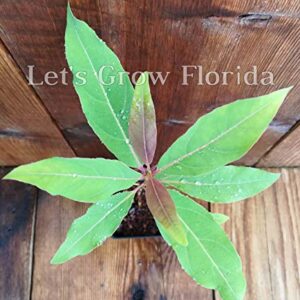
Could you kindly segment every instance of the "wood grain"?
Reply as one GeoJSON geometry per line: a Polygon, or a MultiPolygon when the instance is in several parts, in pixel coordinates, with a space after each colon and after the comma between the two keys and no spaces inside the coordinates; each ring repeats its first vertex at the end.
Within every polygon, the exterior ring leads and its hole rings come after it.
{"type": "Polygon", "coordinates": [[[248,286],[246,300],[260,299],[287,300],[300,300],[300,283],[299,279],[300,269],[300,225],[299,221],[300,215],[300,169],[277,169],[282,175],[280,180],[272,187],[255,197],[246,201],[242,202],[224,205],[212,205],[213,212],[225,213],[230,217],[230,221],[226,222],[225,228],[236,246],[242,258],[244,271],[246,275],[248,286]]]}
{"type": "Polygon", "coordinates": [[[32,296],[33,300],[46,299],[74,300],[89,299],[102,299],[117,300],[122,299],[143,300],[186,299],[190,296],[195,297],[190,299],[212,300],[212,292],[197,286],[184,272],[180,267],[173,252],[165,244],[160,237],[154,238],[120,239],[110,239],[87,256],[77,258],[63,265],[57,266],[51,266],[49,262],[59,245],[63,242],[66,233],[73,219],[84,213],[86,206],[59,197],[55,199],[42,192],[38,202],[35,245],[34,249],[35,257],[32,296]]]}
{"type": "Polygon", "coordinates": [[[66,156],[73,156],[73,152],[66,142],[58,129],[36,95],[33,89],[29,87],[23,75],[0,41],[0,83],[1,81],[0,95],[0,165],[17,165],[34,161],[44,158],[57,155],[66,156]]]}
{"type": "Polygon", "coordinates": [[[175,254],[171,248],[164,242],[162,243],[161,249],[163,269],[164,287],[166,296],[165,300],[169,299],[180,300],[185,300],[189,299],[194,300],[198,299],[205,300],[213,300],[213,291],[201,287],[194,281],[191,278],[181,267],[175,254]]]}
{"type": "MultiPolygon", "coordinates": [[[[30,295],[32,268],[32,251],[35,213],[36,195],[37,191],[34,187],[10,181],[0,181],[0,264],[1,268],[0,277],[0,300],[30,300],[30,295]]],[[[0,179],[8,170],[0,169],[0,179]]]]}
{"type": "MultiPolygon", "coordinates": [[[[49,261],[62,241],[73,219],[83,214],[87,206],[59,197],[53,197],[40,191],[36,215],[32,292],[31,299],[67,299],[107,299],[111,300],[132,299],[162,300],[167,299],[191,299],[212,300],[212,292],[196,285],[181,268],[173,252],[160,238],[132,239],[109,239],[105,244],[86,256],[77,258],[61,266],[50,266],[49,261]]],[[[241,256],[248,284],[246,299],[300,300],[299,272],[300,234],[299,212],[300,169],[273,169],[282,173],[281,178],[274,186],[257,196],[242,202],[223,205],[212,205],[212,211],[227,214],[230,218],[225,227],[241,256]]],[[[0,273],[0,299],[30,299],[31,255],[35,197],[35,189],[19,183],[5,181],[0,183],[0,223],[1,245],[0,262],[5,271],[0,273]]]]}
{"type": "MultiPolygon", "coordinates": [[[[156,2],[145,1],[71,0],[75,15],[89,23],[118,55],[128,71],[142,70],[171,72],[165,85],[157,85],[152,88],[159,124],[159,146],[156,157],[160,156],[172,142],[200,116],[223,104],[231,102],[236,99],[260,95],[282,87],[295,86],[276,119],[262,139],[246,158],[239,163],[254,164],[300,119],[300,104],[297,96],[300,91],[299,79],[300,7],[299,1],[267,1],[262,0],[254,1],[220,1],[195,1],[167,0],[156,2]],[[182,65],[202,65],[205,72],[214,71],[231,71],[236,73],[239,66],[242,75],[256,65],[259,73],[270,70],[274,75],[274,86],[252,86],[236,83],[236,77],[229,78],[228,85],[197,85],[196,73],[188,86],[182,86],[182,65]]],[[[67,65],[64,56],[64,37],[66,0],[45,0],[42,5],[38,0],[27,1],[23,0],[14,1],[3,0],[0,4],[0,36],[25,74],[28,75],[28,65],[35,65],[35,81],[40,82],[49,70],[60,71],[67,65]]],[[[34,88],[74,149],[79,156],[109,156],[108,152],[98,141],[87,125],[71,83],[70,73],[66,85],[60,84],[53,86],[39,85],[34,88]]]]}
{"type": "Polygon", "coordinates": [[[297,124],[297,127],[290,132],[286,137],[259,161],[258,166],[261,167],[265,167],[269,166],[276,167],[291,167],[300,166],[300,124],[297,124]]]}

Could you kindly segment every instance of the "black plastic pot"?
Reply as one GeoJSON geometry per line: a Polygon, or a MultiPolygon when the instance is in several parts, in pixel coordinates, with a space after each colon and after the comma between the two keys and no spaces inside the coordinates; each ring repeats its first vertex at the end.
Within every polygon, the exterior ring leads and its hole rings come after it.
{"type": "Polygon", "coordinates": [[[142,190],[136,194],[134,201],[131,208],[119,227],[112,237],[117,238],[133,238],[154,237],[160,235],[157,227],[151,213],[148,208],[146,203],[145,192],[142,190]]]}

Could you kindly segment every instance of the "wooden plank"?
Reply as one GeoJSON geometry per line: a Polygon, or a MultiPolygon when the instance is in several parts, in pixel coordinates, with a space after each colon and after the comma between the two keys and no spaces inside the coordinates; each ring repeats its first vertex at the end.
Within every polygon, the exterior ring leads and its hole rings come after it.
{"type": "Polygon", "coordinates": [[[291,132],[277,145],[259,161],[258,166],[261,167],[291,167],[300,166],[300,128],[300,124],[291,132]]]}
{"type": "Polygon", "coordinates": [[[164,287],[166,296],[163,300],[171,299],[182,300],[192,300],[196,299],[207,300],[213,300],[213,291],[202,287],[196,284],[186,272],[182,269],[174,252],[164,241],[161,247],[162,262],[163,268],[164,287]]]}
{"type": "MultiPolygon", "coordinates": [[[[71,4],[77,17],[87,21],[118,55],[128,71],[145,70],[171,72],[165,85],[157,85],[152,89],[159,119],[159,145],[157,157],[161,155],[176,137],[199,117],[216,107],[239,98],[260,95],[282,87],[295,85],[294,91],[289,96],[280,113],[260,142],[241,163],[254,164],[299,120],[300,108],[298,97],[300,90],[298,66],[300,37],[299,14],[300,3],[296,0],[290,1],[220,1],[190,1],[168,0],[156,2],[145,1],[118,1],[104,0],[99,2],[90,0],[80,1],[73,0],[71,4]],[[237,75],[229,79],[227,85],[197,85],[197,78],[192,79],[188,86],[182,86],[182,65],[202,65],[204,72],[215,71],[222,72],[227,71],[236,72],[239,65],[242,75],[256,65],[259,73],[270,70],[274,75],[275,86],[252,86],[237,83],[237,75]]],[[[40,82],[49,70],[59,72],[67,65],[64,56],[65,0],[45,0],[41,6],[38,0],[3,1],[0,4],[0,36],[3,40],[26,75],[28,75],[28,65],[35,65],[35,81],[40,82]]],[[[35,87],[38,94],[79,156],[109,155],[88,127],[80,109],[79,102],[72,87],[69,73],[67,86],[60,84],[53,86],[40,85],[35,87]]]]}
{"type": "MultiPolygon", "coordinates": [[[[66,67],[66,62],[64,56],[64,36],[67,1],[63,0],[46,1],[42,6],[39,1],[33,1],[9,2],[5,1],[0,3],[0,19],[1,37],[28,79],[29,72],[28,65],[34,66],[33,81],[36,83],[43,81],[45,73],[49,71],[53,71],[58,73],[66,67]]],[[[67,77],[68,86],[66,86],[60,82],[56,85],[51,86],[47,85],[36,85],[35,89],[63,133],[68,139],[72,147],[79,156],[107,156],[108,152],[95,136],[87,124],[84,116],[81,110],[79,101],[71,83],[70,73],[67,77]]],[[[97,16],[92,11],[94,7],[91,7],[91,17],[97,16]]]]}
{"type": "Polygon", "coordinates": [[[49,262],[59,245],[63,242],[66,233],[73,219],[84,213],[87,206],[58,197],[56,199],[41,192],[38,204],[37,214],[35,247],[34,251],[35,257],[32,296],[32,300],[47,299],[79,299],[107,299],[111,300],[128,299],[187,299],[190,294],[194,297],[190,299],[212,300],[212,293],[196,285],[184,272],[176,261],[174,253],[165,245],[161,238],[110,239],[87,256],[81,257],[59,266],[51,266],[49,262]]]}
{"type": "Polygon", "coordinates": [[[248,286],[247,295],[245,299],[249,300],[258,299],[279,299],[284,300],[295,299],[300,300],[300,283],[299,279],[300,265],[300,225],[299,221],[300,215],[300,169],[281,169],[281,179],[272,187],[255,197],[246,201],[242,202],[224,205],[211,205],[214,212],[226,213],[231,219],[226,223],[225,228],[236,246],[241,256],[245,273],[247,278],[248,286]]]}
{"type": "MultiPolygon", "coordinates": [[[[35,244],[35,259],[33,281],[32,299],[188,299],[211,299],[211,292],[196,285],[180,268],[174,254],[161,238],[120,240],[108,240],[104,245],[85,257],[77,258],[70,262],[61,266],[50,266],[49,261],[56,249],[63,240],[66,232],[73,218],[79,216],[84,212],[86,205],[48,196],[45,192],[41,194],[38,205],[35,244]]],[[[224,226],[241,254],[248,283],[248,290],[246,299],[289,299],[298,300],[300,295],[299,270],[300,237],[299,232],[299,201],[300,169],[283,169],[281,179],[276,185],[254,198],[244,202],[224,205],[212,205],[213,211],[227,214],[232,219],[224,226]]],[[[22,274],[18,287],[27,282],[29,276],[22,274]]],[[[24,243],[24,235],[20,234],[15,240],[24,243]]],[[[6,210],[3,215],[7,218],[8,214],[6,210]]],[[[4,257],[7,262],[7,252],[4,257]]],[[[17,266],[11,269],[16,270],[17,266]]]]}
{"type": "Polygon", "coordinates": [[[17,165],[30,162],[44,158],[57,155],[66,156],[73,156],[73,152],[70,148],[58,129],[36,95],[33,89],[29,87],[23,75],[0,41],[0,80],[1,84],[0,93],[0,165],[17,165]]]}
{"type": "MultiPolygon", "coordinates": [[[[0,300],[30,300],[30,294],[32,267],[32,250],[35,214],[36,194],[36,188],[19,183],[8,181],[0,181],[0,264],[1,268],[0,277],[0,300]]],[[[9,170],[0,169],[0,179],[9,170]]]]}

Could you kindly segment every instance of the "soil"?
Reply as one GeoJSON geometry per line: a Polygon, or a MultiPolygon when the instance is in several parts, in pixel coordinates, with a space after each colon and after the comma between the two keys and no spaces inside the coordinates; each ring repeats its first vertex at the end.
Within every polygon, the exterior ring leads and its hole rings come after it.
{"type": "Polygon", "coordinates": [[[146,203],[145,192],[144,190],[140,190],[135,196],[135,198],[131,208],[126,216],[115,233],[114,233],[113,237],[117,238],[134,237],[144,237],[155,236],[159,235],[159,232],[151,213],[148,208],[146,203]]]}

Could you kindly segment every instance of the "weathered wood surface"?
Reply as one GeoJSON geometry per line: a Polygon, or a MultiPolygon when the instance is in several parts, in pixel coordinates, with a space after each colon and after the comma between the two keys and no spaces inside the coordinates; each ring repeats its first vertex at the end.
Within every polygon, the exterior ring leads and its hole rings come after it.
{"type": "Polygon", "coordinates": [[[1,86],[0,91],[0,166],[8,165],[16,165],[35,161],[44,158],[57,155],[66,156],[74,156],[73,152],[70,148],[46,110],[40,102],[33,89],[28,85],[24,76],[17,66],[0,41],[0,82],[1,86]]]}
{"type": "Polygon", "coordinates": [[[159,237],[142,239],[109,239],[103,246],[98,248],[87,256],[77,258],[63,265],[57,266],[50,266],[49,261],[64,239],[67,231],[73,219],[84,213],[86,206],[82,204],[72,202],[66,199],[59,198],[55,199],[42,192],[38,203],[34,252],[35,256],[32,295],[33,300],[46,299],[70,299],[74,300],[89,299],[105,299],[109,300],[132,299],[164,300],[169,299],[195,299],[212,300],[212,293],[196,285],[183,271],[179,265],[174,254],[159,237]]]}
{"type": "Polygon", "coordinates": [[[279,171],[282,173],[281,178],[275,185],[259,195],[247,201],[243,202],[225,205],[212,205],[212,211],[223,213],[230,217],[230,221],[226,223],[225,228],[236,246],[241,256],[244,270],[247,280],[248,288],[246,300],[260,299],[285,300],[300,300],[300,236],[300,169],[283,169],[279,171]]]}
{"type": "MultiPolygon", "coordinates": [[[[0,300],[30,300],[30,293],[32,269],[32,253],[35,211],[36,197],[37,191],[33,187],[19,183],[14,183],[6,181],[0,181],[0,300]]],[[[5,174],[4,170],[0,168],[0,179],[5,174]]]]}
{"type": "Polygon", "coordinates": [[[261,167],[281,167],[279,166],[291,167],[300,166],[300,122],[299,125],[293,130],[268,153],[259,161],[258,166],[261,167]]]}
{"type": "MultiPolygon", "coordinates": [[[[1,183],[0,191],[0,217],[1,235],[0,262],[1,266],[0,281],[0,299],[29,299],[31,269],[33,265],[33,272],[31,290],[31,299],[57,299],[61,300],[102,299],[112,300],[127,299],[147,299],[151,300],[178,299],[190,299],[213,300],[212,292],[196,285],[181,268],[172,250],[159,238],[135,239],[110,239],[102,246],[86,256],[77,258],[61,266],[51,266],[49,261],[62,241],[73,219],[83,214],[87,206],[58,197],[52,197],[43,192],[39,193],[36,215],[34,246],[34,262],[32,266],[32,229],[35,212],[35,191],[31,187],[9,181],[1,183]]],[[[281,169],[282,177],[274,186],[258,196],[243,202],[224,205],[212,205],[212,211],[228,214],[230,218],[225,227],[241,255],[248,283],[247,300],[265,299],[278,300],[299,300],[300,293],[299,276],[300,232],[299,213],[300,169],[281,169]]]]}
{"type": "MultiPolygon", "coordinates": [[[[216,107],[239,98],[260,95],[281,87],[295,85],[294,90],[289,96],[278,116],[260,142],[242,162],[254,165],[300,118],[300,103],[298,97],[300,90],[299,58],[300,32],[300,2],[296,0],[290,1],[231,1],[182,1],[176,0],[152,1],[113,1],[109,0],[97,1],[90,0],[80,1],[70,1],[76,15],[89,23],[118,55],[128,71],[145,70],[171,72],[165,85],[157,85],[152,89],[158,114],[160,147],[157,152],[157,157],[183,132],[200,116],[216,107]],[[236,72],[239,65],[242,74],[251,69],[253,65],[257,66],[258,72],[269,71],[274,73],[274,86],[251,86],[236,84],[236,76],[228,80],[228,85],[205,86],[197,86],[197,79],[192,80],[188,86],[181,86],[182,78],[182,65],[202,65],[204,71],[229,71],[236,72]]],[[[0,36],[25,74],[28,75],[28,65],[35,65],[35,82],[42,82],[44,74],[50,70],[58,72],[67,66],[64,56],[64,37],[66,0],[47,0],[42,3],[37,0],[24,0],[14,1],[2,0],[0,4],[0,36]]],[[[78,99],[72,87],[69,73],[67,86],[60,84],[52,86],[42,85],[35,86],[36,91],[78,156],[109,155],[88,127],[81,111],[78,99]]]]}

